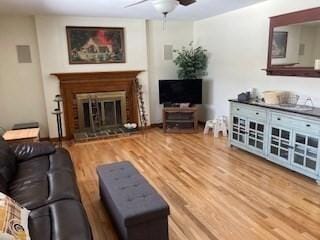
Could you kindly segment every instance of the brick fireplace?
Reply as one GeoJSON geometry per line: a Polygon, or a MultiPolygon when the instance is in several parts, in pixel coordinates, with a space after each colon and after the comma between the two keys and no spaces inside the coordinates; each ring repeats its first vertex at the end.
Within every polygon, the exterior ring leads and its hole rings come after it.
{"type": "Polygon", "coordinates": [[[137,101],[135,81],[138,75],[141,71],[120,71],[116,72],[96,72],[74,73],[56,73],[50,74],[57,77],[60,82],[60,90],[63,98],[64,114],[63,113],[67,139],[73,138],[73,134],[81,128],[88,127],[88,123],[96,120],[85,115],[90,109],[86,107],[94,101],[98,104],[100,113],[105,114],[100,117],[100,124],[111,125],[112,121],[116,124],[123,124],[124,121],[137,123],[139,118],[138,115],[138,105],[137,101]],[[114,116],[106,113],[107,109],[112,109],[114,116]]]}

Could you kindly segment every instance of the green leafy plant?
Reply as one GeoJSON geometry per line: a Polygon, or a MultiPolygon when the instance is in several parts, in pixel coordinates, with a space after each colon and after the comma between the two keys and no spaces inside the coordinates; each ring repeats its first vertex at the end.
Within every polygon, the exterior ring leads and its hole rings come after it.
{"type": "Polygon", "coordinates": [[[174,58],[174,62],[178,67],[178,75],[179,79],[197,79],[207,75],[206,69],[207,70],[208,59],[207,50],[200,46],[195,48],[193,46],[193,42],[190,42],[188,48],[183,46],[181,50],[174,50],[174,51],[177,55],[175,59],[174,58]]]}

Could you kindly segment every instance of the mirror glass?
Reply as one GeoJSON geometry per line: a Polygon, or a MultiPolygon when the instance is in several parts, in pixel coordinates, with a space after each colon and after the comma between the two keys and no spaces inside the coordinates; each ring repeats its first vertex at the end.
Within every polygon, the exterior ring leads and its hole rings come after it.
{"type": "Polygon", "coordinates": [[[271,64],[272,66],[289,68],[296,67],[315,67],[315,61],[320,58],[320,21],[315,21],[313,22],[306,22],[298,24],[294,24],[285,26],[277,27],[273,29],[272,55],[271,64]]]}

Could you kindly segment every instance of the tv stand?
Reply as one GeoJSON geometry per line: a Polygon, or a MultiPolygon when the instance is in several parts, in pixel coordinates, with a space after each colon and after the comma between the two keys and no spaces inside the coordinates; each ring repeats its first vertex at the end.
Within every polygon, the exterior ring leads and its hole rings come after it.
{"type": "Polygon", "coordinates": [[[181,106],[179,105],[181,104],[177,103],[166,102],[165,104],[164,102],[164,107],[167,108],[173,108],[177,107],[177,108],[181,106]]]}
{"type": "Polygon", "coordinates": [[[197,132],[198,126],[198,108],[196,107],[187,107],[183,108],[177,107],[164,107],[163,110],[163,131],[166,133],[193,133],[197,132]]]}

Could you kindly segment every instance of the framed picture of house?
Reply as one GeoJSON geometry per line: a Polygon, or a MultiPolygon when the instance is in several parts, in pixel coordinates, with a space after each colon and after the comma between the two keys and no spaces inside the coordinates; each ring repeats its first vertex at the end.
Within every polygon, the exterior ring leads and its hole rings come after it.
{"type": "Polygon", "coordinates": [[[95,27],[81,27],[67,26],[66,29],[68,45],[69,63],[72,64],[95,64],[118,63],[125,63],[125,47],[124,32],[124,28],[95,27]]]}
{"type": "Polygon", "coordinates": [[[273,32],[272,51],[272,58],[286,58],[287,46],[288,36],[288,32],[280,31],[275,31],[273,32]]]}

